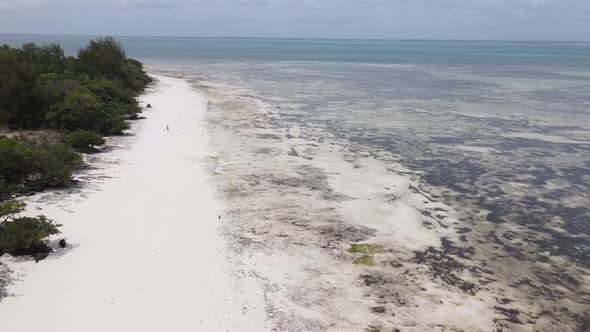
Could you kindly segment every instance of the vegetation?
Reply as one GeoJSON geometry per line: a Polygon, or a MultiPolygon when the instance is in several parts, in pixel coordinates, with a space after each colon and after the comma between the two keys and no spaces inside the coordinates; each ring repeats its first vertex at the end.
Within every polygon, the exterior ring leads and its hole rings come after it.
{"type": "Polygon", "coordinates": [[[14,194],[67,185],[72,182],[72,172],[83,163],[81,156],[77,151],[92,152],[96,146],[104,144],[103,136],[120,134],[129,127],[125,120],[137,118],[141,110],[135,98],[151,81],[140,62],[127,57],[121,44],[110,37],[93,39],[87,47],[80,49],[77,57],[66,57],[62,48],[56,44],[40,46],[30,43],[18,48],[12,48],[6,45],[0,46],[0,126],[12,130],[43,130],[41,135],[36,132],[27,136],[8,137],[0,136],[0,256],[6,252],[15,255],[34,255],[37,259],[45,257],[51,250],[45,243],[44,239],[59,232],[57,224],[43,216],[33,217],[19,217],[25,205],[10,199],[14,194]]]}
{"type": "Polygon", "coordinates": [[[362,255],[364,256],[357,257],[357,258],[353,260],[353,264],[360,265],[370,266],[374,266],[374,264],[373,257],[368,255],[362,255]]]}
{"type": "Polygon", "coordinates": [[[137,118],[141,110],[135,98],[152,80],[144,71],[141,62],[127,57],[121,44],[111,37],[92,39],[87,47],[80,49],[77,57],[66,57],[62,48],[57,44],[44,45],[26,44],[19,48],[12,48],[6,45],[0,46],[0,126],[14,130],[27,129],[48,129],[63,133],[63,139],[59,140],[48,136],[42,136],[35,139],[22,137],[16,138],[0,137],[0,202],[15,193],[65,185],[71,182],[71,172],[81,164],[81,157],[74,149],[84,152],[92,152],[94,147],[104,144],[103,135],[118,135],[129,127],[125,120],[137,118]]]}
{"type": "Polygon", "coordinates": [[[383,252],[384,248],[380,245],[362,244],[351,244],[349,250],[347,250],[351,253],[361,253],[367,255],[372,255],[377,254],[383,252]]]}
{"type": "Polygon", "coordinates": [[[90,152],[94,150],[96,146],[102,146],[105,142],[104,138],[99,134],[95,132],[88,131],[82,130],[78,130],[65,135],[65,142],[70,146],[80,151],[86,152],[90,152]]]}
{"type": "Polygon", "coordinates": [[[57,44],[38,46],[34,44],[25,44],[21,49],[11,48],[6,45],[0,47],[0,124],[13,129],[31,129],[44,128],[70,131],[80,129],[96,132],[105,135],[119,134],[126,128],[125,119],[136,117],[140,111],[135,98],[152,79],[144,72],[142,65],[139,61],[127,58],[121,44],[109,36],[90,41],[89,45],[78,52],[78,57],[65,57],[63,49],[57,44]]]}
{"type": "Polygon", "coordinates": [[[14,200],[10,200],[3,203],[0,203],[0,222],[8,222],[8,220],[12,218],[16,215],[24,211],[25,205],[24,203],[14,200]]]}
{"type": "Polygon", "coordinates": [[[384,247],[380,245],[364,244],[351,244],[347,252],[354,253],[358,253],[363,255],[358,257],[353,260],[353,264],[359,265],[372,266],[374,265],[373,255],[381,253],[384,251],[384,247]]]}
{"type": "Polygon", "coordinates": [[[25,204],[12,200],[0,204],[0,256],[7,252],[13,255],[26,255],[47,254],[51,249],[44,243],[44,239],[51,235],[58,234],[60,225],[56,224],[44,216],[32,217],[19,217],[18,214],[24,210],[25,204]]]}
{"type": "Polygon", "coordinates": [[[0,137],[0,201],[8,198],[11,193],[44,189],[42,188],[63,186],[71,183],[73,170],[80,166],[82,162],[80,155],[64,143],[56,142],[45,136],[34,139],[20,139],[0,137]]]}

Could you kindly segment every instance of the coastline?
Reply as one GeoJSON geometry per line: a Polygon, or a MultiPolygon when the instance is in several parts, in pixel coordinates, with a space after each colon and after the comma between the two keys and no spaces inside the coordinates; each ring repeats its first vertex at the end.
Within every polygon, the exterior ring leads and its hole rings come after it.
{"type": "Polygon", "coordinates": [[[208,113],[212,146],[218,153],[216,172],[230,213],[226,228],[231,250],[243,257],[244,267],[269,292],[265,299],[268,314],[277,330],[378,331],[392,328],[426,330],[441,328],[458,328],[466,331],[491,330],[494,326],[494,296],[485,293],[476,298],[461,290],[461,283],[471,281],[475,277],[457,278],[454,270],[441,268],[440,274],[456,278],[455,285],[448,285],[428,273],[428,269],[415,261],[415,252],[439,248],[442,238],[459,241],[446,224],[458,223],[451,207],[433,200],[428,193],[418,190],[419,184],[409,171],[401,168],[393,170],[369,154],[356,154],[335,138],[309,142],[301,133],[302,128],[284,123],[271,106],[241,91],[231,91],[230,87],[217,87],[211,82],[193,78],[193,86],[207,94],[210,103],[208,113]],[[370,264],[363,265],[362,253],[349,252],[355,243],[384,249],[370,255],[370,264]]]}
{"type": "Polygon", "coordinates": [[[158,83],[139,98],[141,104],[151,103],[154,108],[145,110],[146,119],[133,122],[130,136],[110,138],[108,144],[112,151],[89,156],[88,169],[76,174],[82,186],[62,190],[45,192],[24,199],[28,205],[26,213],[47,215],[63,224],[62,235],[67,238],[70,248],[57,251],[37,266],[32,260],[7,259],[6,265],[12,270],[12,282],[7,288],[8,296],[0,302],[0,319],[3,327],[13,331],[30,331],[38,329],[57,331],[105,331],[130,330],[159,331],[163,329],[186,330],[187,326],[219,331],[234,330],[256,331],[265,329],[265,320],[259,311],[264,309],[255,300],[261,296],[247,296],[249,291],[256,292],[255,287],[240,284],[230,276],[231,265],[226,254],[225,242],[219,232],[219,215],[223,207],[216,199],[215,189],[206,169],[210,157],[204,120],[207,102],[182,79],[157,76],[158,83]],[[35,312],[35,319],[30,319],[30,312],[35,312]]]}
{"type": "MultiPolygon", "coordinates": [[[[224,219],[230,247],[236,255],[243,257],[243,271],[261,284],[266,291],[265,301],[269,318],[278,330],[376,331],[397,330],[529,331],[578,330],[585,324],[584,298],[574,302],[571,289],[565,289],[559,279],[548,281],[538,272],[551,269],[540,261],[512,258],[510,249],[494,236],[499,226],[486,220],[487,210],[472,216],[460,202],[449,199],[449,189],[431,185],[423,179],[429,174],[403,167],[396,155],[357,144],[320,123],[302,123],[269,100],[244,87],[189,76],[194,87],[209,98],[208,119],[211,135],[211,147],[217,154],[215,170],[228,210],[228,218],[224,219]],[[369,246],[366,252],[355,250],[359,246],[369,246]],[[558,308],[569,308],[563,316],[558,308]]],[[[575,267],[563,265],[574,275],[581,273],[575,267]]],[[[574,289],[589,289],[586,281],[574,289]]]]}
{"type": "Polygon", "coordinates": [[[69,252],[58,251],[40,266],[30,262],[9,261],[19,280],[7,290],[13,295],[0,303],[0,319],[10,327],[46,328],[48,320],[56,330],[156,330],[173,327],[176,331],[192,325],[209,330],[250,331],[281,330],[300,331],[465,330],[552,330],[572,327],[583,307],[570,306],[571,316],[560,318],[559,312],[540,315],[547,307],[546,301],[530,302],[530,288],[539,287],[532,282],[524,287],[514,287],[512,278],[533,278],[528,270],[519,268],[518,261],[494,258],[504,253],[494,245],[477,239],[488,230],[487,225],[474,225],[436,189],[421,181],[421,174],[403,167],[383,151],[366,150],[317,126],[302,127],[281,117],[275,107],[247,91],[178,72],[151,69],[159,75],[157,88],[140,97],[142,104],[151,103],[155,109],[146,111],[147,119],[134,122],[131,136],[109,140],[112,152],[90,156],[90,169],[81,173],[84,187],[44,193],[29,198],[29,213],[44,213],[64,224],[63,233],[77,247],[69,252]],[[30,311],[43,312],[42,319],[33,322],[25,321],[30,311]],[[101,312],[112,320],[105,322],[91,311],[101,312]],[[353,251],[353,245],[368,245],[368,250],[353,251]]]}

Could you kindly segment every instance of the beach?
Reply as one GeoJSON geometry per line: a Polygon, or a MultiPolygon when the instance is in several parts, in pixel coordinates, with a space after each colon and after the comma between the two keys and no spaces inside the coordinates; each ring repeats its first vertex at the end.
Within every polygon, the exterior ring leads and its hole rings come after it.
{"type": "Polygon", "coordinates": [[[130,0],[106,1],[0,0],[0,332],[196,332],[590,332],[590,19],[590,0],[436,1],[225,0],[192,1],[130,0]]]}
{"type": "MultiPolygon", "coordinates": [[[[88,167],[77,174],[78,186],[24,198],[30,215],[42,213],[62,224],[62,234],[51,239],[56,252],[40,263],[3,257],[12,279],[7,289],[9,296],[0,302],[0,322],[13,331],[29,331],[42,328],[52,331],[157,331],[167,328],[176,331],[470,331],[576,331],[583,327],[588,280],[583,277],[586,269],[556,254],[544,254],[545,260],[524,259],[515,249],[530,250],[526,245],[507,245],[520,230],[509,223],[498,224],[488,219],[491,210],[472,209],[463,188],[475,188],[469,182],[474,173],[461,169],[477,165],[436,158],[441,167],[428,170],[415,165],[429,165],[424,158],[409,164],[404,153],[378,148],[383,140],[374,131],[362,129],[376,119],[353,118],[357,123],[338,122],[341,113],[317,113],[320,120],[308,118],[287,100],[266,99],[243,84],[230,84],[228,79],[211,79],[179,69],[151,66],[150,73],[158,80],[140,99],[141,105],[151,104],[127,135],[108,139],[108,151],[87,156],[88,167]],[[65,236],[70,246],[64,250],[57,248],[58,239],[65,236]],[[548,278],[558,267],[567,278],[548,278]],[[434,183],[450,179],[446,186],[434,183]],[[26,319],[33,311],[38,319],[26,319]]],[[[435,136],[445,123],[464,120],[468,116],[407,109],[392,122],[404,148],[423,142],[419,135],[410,143],[401,135],[424,125],[435,136]]],[[[495,153],[483,143],[453,142],[444,148],[465,150],[479,157],[495,153]]],[[[462,130],[480,130],[482,123],[504,121],[507,128],[510,120],[492,116],[474,120],[462,130]]],[[[537,135],[564,144],[578,144],[561,136],[537,135]]],[[[496,197],[488,191],[485,198],[496,197]]]]}
{"type": "Polygon", "coordinates": [[[113,150],[89,156],[88,167],[77,175],[81,183],[74,188],[42,193],[25,199],[28,205],[27,214],[44,214],[62,224],[62,235],[69,244],[67,249],[57,248],[54,254],[37,264],[31,259],[2,258],[11,272],[12,284],[7,288],[8,296],[0,302],[0,327],[7,331],[195,331],[262,331],[267,329],[263,298],[256,286],[233,276],[233,263],[219,229],[224,208],[219,201],[208,169],[211,157],[204,120],[207,104],[206,99],[181,79],[157,76],[157,82],[141,99],[142,106],[150,103],[154,108],[144,110],[145,119],[134,121],[129,135],[109,139],[108,146],[113,150]]]}
{"type": "MultiPolygon", "coordinates": [[[[562,127],[551,127],[552,120],[488,114],[439,113],[425,109],[404,109],[390,113],[368,112],[363,104],[355,108],[337,103],[306,111],[293,100],[312,100],[308,94],[327,99],[323,94],[340,93],[329,85],[316,92],[317,84],[310,82],[263,82],[272,74],[264,74],[257,82],[225,79],[204,79],[198,75],[187,75],[195,88],[207,96],[211,148],[217,152],[216,178],[229,210],[226,231],[231,248],[267,292],[265,298],[268,315],[276,329],[282,331],[491,331],[583,331],[587,325],[585,314],[589,285],[583,263],[575,264],[559,253],[559,245],[546,237],[542,231],[492,219],[498,206],[490,204],[503,197],[499,186],[512,194],[507,197],[518,197],[539,184],[536,175],[522,177],[518,184],[502,183],[506,176],[495,178],[492,170],[475,185],[482,168],[515,157],[505,143],[488,143],[504,139],[493,135],[494,123],[518,132],[538,130],[557,131],[562,127]],[[247,86],[258,84],[294,99],[271,98],[247,86]],[[474,153],[454,153],[450,149],[465,149],[474,145],[474,153]],[[477,199],[481,207],[469,207],[477,199]],[[527,241],[516,235],[523,232],[527,241]],[[374,126],[387,132],[382,135],[374,126]]],[[[514,153],[537,155],[542,142],[512,142],[514,153]]],[[[552,153],[577,153],[587,148],[576,141],[575,145],[553,147],[552,153]]],[[[524,199],[505,209],[525,204],[533,211],[531,202],[524,199]]],[[[572,239],[572,243],[585,240],[580,236],[572,239]]],[[[392,104],[391,111],[403,108],[392,104]]],[[[309,72],[301,71],[302,81],[309,72]]],[[[562,124],[572,120],[561,118],[562,124]]],[[[576,250],[585,251],[580,244],[576,250]]]]}
{"type": "MultiPolygon", "coordinates": [[[[193,77],[195,87],[206,94],[209,100],[208,121],[211,127],[211,145],[218,155],[216,173],[233,221],[227,225],[228,240],[233,251],[243,257],[244,267],[253,271],[259,283],[267,290],[266,305],[273,324],[280,331],[383,331],[389,328],[420,331],[455,328],[467,331],[490,330],[494,325],[494,295],[484,292],[475,297],[460,289],[462,283],[477,282],[474,276],[456,277],[453,269],[440,268],[440,274],[455,280],[452,286],[434,277],[415,257],[414,253],[440,247],[442,237],[457,242],[457,235],[447,226],[459,223],[452,208],[418,189],[420,184],[407,168],[388,169],[386,164],[368,154],[352,153],[346,143],[331,137],[318,142],[307,139],[299,126],[288,126],[273,108],[248,95],[193,77]],[[355,253],[354,244],[367,245],[355,253]]],[[[441,252],[440,260],[444,262],[446,254],[441,252]]],[[[325,133],[320,127],[315,134],[325,133]]]]}

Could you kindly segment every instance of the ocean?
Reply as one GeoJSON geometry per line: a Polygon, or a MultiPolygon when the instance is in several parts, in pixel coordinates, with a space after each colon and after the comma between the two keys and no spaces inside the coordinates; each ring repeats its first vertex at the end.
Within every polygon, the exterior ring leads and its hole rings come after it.
{"type": "MultiPolygon", "coordinates": [[[[354,153],[368,155],[389,165],[400,165],[411,173],[434,198],[452,206],[466,227],[460,228],[465,240],[464,250],[490,250],[487,255],[469,257],[480,262],[517,262],[528,271],[526,278],[505,282],[508,286],[520,290],[534,300],[543,299],[550,303],[557,299],[573,301],[578,309],[590,303],[587,275],[590,268],[590,43],[538,42],[337,40],[199,38],[120,37],[129,56],[140,59],[150,68],[174,70],[197,76],[215,86],[254,99],[277,115],[272,119],[277,128],[301,128],[301,137],[311,143],[335,140],[354,153]]],[[[58,41],[70,55],[86,43],[89,37],[0,35],[0,41],[16,47],[29,40],[39,43],[58,41]]],[[[565,314],[578,323],[584,321],[580,310],[565,314]]],[[[556,304],[552,310],[562,310],[556,304]]]]}

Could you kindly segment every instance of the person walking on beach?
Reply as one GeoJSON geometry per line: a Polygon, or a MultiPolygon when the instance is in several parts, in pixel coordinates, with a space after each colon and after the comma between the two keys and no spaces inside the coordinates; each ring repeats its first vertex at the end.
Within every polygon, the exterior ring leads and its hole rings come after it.
{"type": "Polygon", "coordinates": [[[169,127],[167,124],[166,129],[166,131],[169,132],[169,127]]]}

